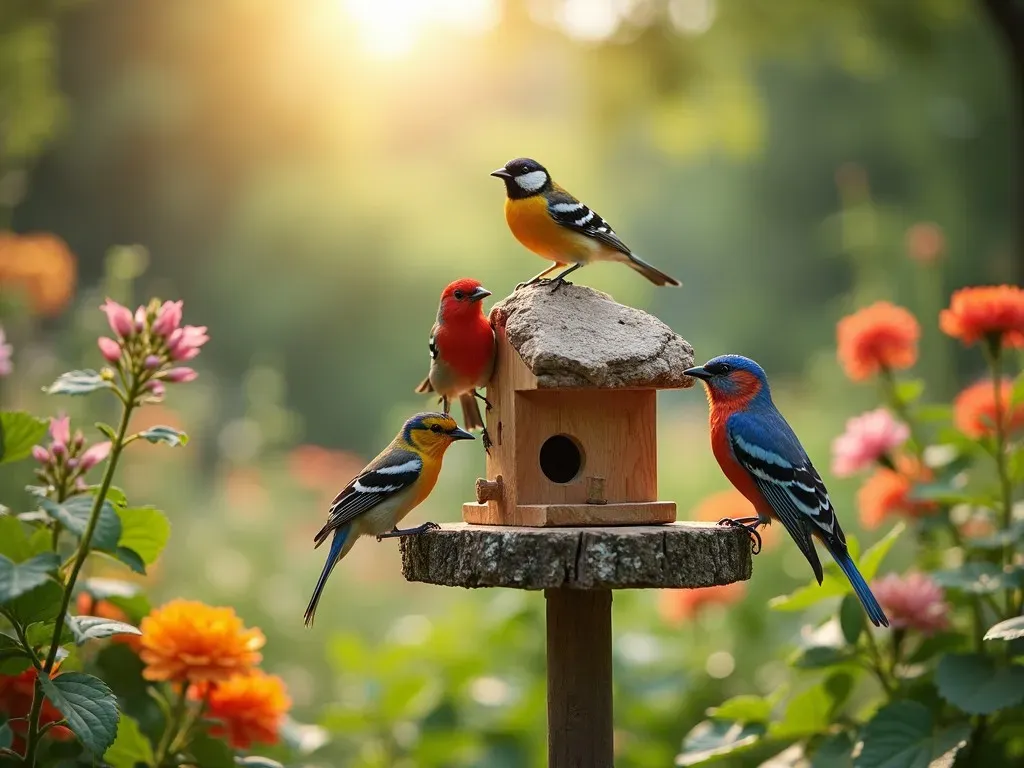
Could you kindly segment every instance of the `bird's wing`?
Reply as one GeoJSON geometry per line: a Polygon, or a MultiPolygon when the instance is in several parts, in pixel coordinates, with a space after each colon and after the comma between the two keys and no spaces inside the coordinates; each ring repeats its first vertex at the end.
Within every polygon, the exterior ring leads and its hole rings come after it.
{"type": "Polygon", "coordinates": [[[548,213],[555,222],[562,226],[597,240],[627,255],[632,255],[631,250],[626,246],[602,217],[562,188],[556,185],[547,196],[548,213]]]}
{"type": "Polygon", "coordinates": [[[729,417],[727,425],[730,444],[736,460],[749,474],[779,519],[811,563],[819,583],[822,578],[821,567],[810,536],[816,533],[833,553],[846,551],[846,541],[824,483],[789,426],[778,412],[773,409],[765,413],[740,412],[729,417]]]}
{"type": "Polygon", "coordinates": [[[411,487],[418,479],[423,466],[422,459],[414,452],[402,449],[393,449],[384,452],[373,461],[336,496],[330,507],[328,519],[314,540],[317,546],[324,541],[331,532],[349,523],[357,517],[395,495],[411,487]]]}
{"type": "Polygon", "coordinates": [[[432,328],[428,341],[428,345],[431,361],[436,360],[439,353],[439,349],[437,345],[437,338],[438,326],[436,323],[432,328]]]}

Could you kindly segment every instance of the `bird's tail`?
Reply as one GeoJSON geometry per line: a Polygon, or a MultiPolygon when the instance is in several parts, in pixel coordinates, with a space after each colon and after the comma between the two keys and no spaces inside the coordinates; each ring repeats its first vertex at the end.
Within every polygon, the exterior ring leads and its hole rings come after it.
{"type": "Polygon", "coordinates": [[[485,424],[473,391],[459,396],[463,415],[463,421],[464,427],[468,430],[484,430],[485,424]]]}
{"type": "Polygon", "coordinates": [[[849,580],[869,617],[874,626],[889,626],[889,622],[884,612],[847,551],[840,553],[832,553],[837,563],[849,580]]]}
{"type": "Polygon", "coordinates": [[[415,390],[416,393],[421,394],[432,392],[434,391],[428,376],[419,384],[415,390]]]}
{"type": "Polygon", "coordinates": [[[627,254],[627,264],[657,286],[663,286],[668,285],[677,287],[682,285],[681,282],[670,276],[633,254],[627,254]]]}
{"type": "Polygon", "coordinates": [[[334,567],[347,551],[345,544],[349,540],[352,530],[351,523],[335,530],[328,556],[305,613],[304,622],[307,627],[312,626],[317,606],[328,579],[334,567]]]}

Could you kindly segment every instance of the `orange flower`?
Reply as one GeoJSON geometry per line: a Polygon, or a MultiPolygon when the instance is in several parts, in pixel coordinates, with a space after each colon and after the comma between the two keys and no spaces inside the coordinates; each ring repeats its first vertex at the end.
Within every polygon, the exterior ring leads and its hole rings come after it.
{"type": "Polygon", "coordinates": [[[907,230],[906,237],[906,247],[909,257],[913,260],[925,265],[933,264],[940,259],[945,249],[945,239],[943,231],[936,223],[922,222],[914,225],[907,230]]]}
{"type": "Polygon", "coordinates": [[[274,744],[279,740],[279,730],[285,715],[292,704],[282,679],[259,670],[254,670],[248,674],[234,676],[223,682],[191,687],[189,697],[198,700],[207,699],[208,704],[206,712],[209,718],[218,722],[210,728],[211,735],[221,737],[226,736],[231,746],[238,749],[248,749],[253,743],[274,744]]]}
{"type": "Polygon", "coordinates": [[[934,510],[934,503],[914,501],[908,497],[916,482],[927,482],[931,477],[931,472],[914,460],[902,456],[897,462],[898,471],[880,468],[864,482],[858,492],[858,503],[861,523],[865,528],[872,529],[876,528],[888,517],[900,514],[916,517],[928,514],[934,510]]]}
{"type": "MultiPolygon", "coordinates": [[[[4,714],[9,720],[8,724],[14,734],[12,748],[17,752],[22,752],[25,746],[24,739],[28,725],[27,720],[18,718],[27,718],[31,709],[36,677],[36,671],[31,668],[17,675],[10,676],[0,675],[0,713],[4,714]]],[[[42,725],[62,720],[63,716],[48,699],[44,699],[40,715],[42,725]]],[[[61,726],[54,726],[47,733],[57,740],[68,740],[74,736],[68,728],[61,726]]]]}
{"type": "Polygon", "coordinates": [[[690,589],[668,589],[660,591],[659,602],[659,614],[667,624],[678,625],[697,616],[704,607],[715,604],[728,605],[741,600],[745,594],[746,588],[744,582],[735,582],[729,585],[690,589]]]}
{"type": "MultiPolygon", "coordinates": [[[[693,520],[716,522],[726,517],[736,519],[755,516],[756,512],[750,502],[738,491],[734,489],[713,493],[703,499],[690,513],[693,520]]],[[[759,528],[763,545],[768,546],[775,543],[777,539],[777,529],[770,525],[759,528]]]]}
{"type": "Polygon", "coordinates": [[[200,682],[225,680],[237,673],[246,673],[262,659],[259,649],[265,644],[265,637],[259,629],[246,629],[232,608],[210,607],[200,602],[177,599],[166,604],[143,619],[140,656],[147,666],[142,675],[149,680],[164,680],[200,682]]]}
{"type": "Polygon", "coordinates": [[[999,343],[1004,347],[1024,348],[1024,290],[1017,286],[1001,285],[1000,286],[970,287],[956,291],[952,296],[949,308],[940,313],[939,324],[943,332],[962,341],[966,345],[970,345],[984,337],[999,343]]]}
{"type": "Polygon", "coordinates": [[[878,302],[843,318],[837,325],[838,358],[846,373],[852,380],[864,380],[884,369],[903,369],[913,366],[917,359],[917,342],[920,336],[920,327],[914,316],[907,310],[887,302],[878,302]]]}
{"type": "MultiPolygon", "coordinates": [[[[83,591],[76,597],[76,615],[94,616],[131,624],[125,612],[109,601],[103,600],[96,601],[88,592],[83,591]]],[[[141,636],[129,634],[118,634],[109,638],[112,642],[126,645],[136,652],[140,649],[141,636]]]]}
{"type": "Polygon", "coordinates": [[[23,235],[0,233],[0,285],[10,285],[22,287],[27,293],[33,308],[37,313],[48,316],[57,315],[67,304],[73,295],[76,279],[76,266],[74,257],[63,240],[51,234],[42,233],[23,235]]]}
{"type": "MultiPolygon", "coordinates": [[[[977,382],[963,390],[954,400],[954,423],[959,430],[974,439],[993,434],[996,421],[996,401],[993,383],[990,379],[977,382]]],[[[1012,405],[1013,382],[1005,377],[1000,384],[1000,401],[1004,431],[1009,433],[1024,427],[1024,404],[1012,405]]]]}

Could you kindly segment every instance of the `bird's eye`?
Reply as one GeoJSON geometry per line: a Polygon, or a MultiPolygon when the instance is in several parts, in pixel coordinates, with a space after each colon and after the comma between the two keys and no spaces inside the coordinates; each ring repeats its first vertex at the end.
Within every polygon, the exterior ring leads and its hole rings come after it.
{"type": "Polygon", "coordinates": [[[723,374],[727,373],[732,369],[729,365],[725,363],[721,363],[719,366],[719,372],[723,374]]]}
{"type": "Polygon", "coordinates": [[[463,299],[465,294],[464,293],[461,289],[456,289],[458,290],[455,290],[453,295],[456,300],[461,300],[463,299]]]}
{"type": "Polygon", "coordinates": [[[431,425],[430,430],[435,433],[442,433],[443,429],[441,425],[434,423],[436,424],[431,425]]]}

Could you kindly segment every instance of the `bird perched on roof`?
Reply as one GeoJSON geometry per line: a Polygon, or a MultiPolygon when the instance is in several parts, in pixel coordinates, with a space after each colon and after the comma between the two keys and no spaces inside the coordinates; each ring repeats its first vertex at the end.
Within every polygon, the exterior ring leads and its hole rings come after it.
{"type": "Polygon", "coordinates": [[[553,182],[547,170],[536,161],[528,158],[519,158],[510,161],[490,174],[503,180],[506,190],[505,214],[508,225],[517,240],[532,252],[555,263],[524,284],[533,284],[557,269],[572,264],[553,279],[555,291],[564,283],[566,276],[582,266],[594,261],[616,261],[626,264],[657,285],[680,286],[680,282],[639,258],[618,236],[603,218],[564,189],[553,182]]]}
{"type": "Polygon", "coordinates": [[[327,521],[315,537],[315,547],[319,547],[329,536],[333,536],[327,559],[305,613],[305,626],[312,625],[319,600],[333,568],[350,550],[359,537],[373,534],[378,539],[415,535],[439,527],[431,521],[415,528],[400,530],[396,526],[413,509],[426,499],[437,481],[445,452],[454,441],[475,439],[471,434],[461,429],[450,416],[438,413],[420,413],[407,420],[394,440],[355,477],[336,497],[332,503],[327,521]]]}
{"type": "Polygon", "coordinates": [[[475,279],[463,278],[448,285],[442,293],[436,320],[429,337],[430,367],[428,375],[416,389],[417,393],[437,392],[440,396],[444,413],[450,413],[450,399],[459,398],[463,413],[463,426],[468,430],[482,429],[485,449],[491,445],[476,399],[484,400],[489,410],[490,404],[476,389],[487,384],[493,372],[496,350],[494,331],[483,311],[482,300],[492,294],[475,279]]]}
{"type": "Polygon", "coordinates": [[[824,545],[846,576],[875,626],[890,626],[887,617],[858,570],[848,551],[845,537],[824,484],[792,429],[773,403],[766,374],[756,362],[740,355],[725,355],[714,358],[703,365],[687,369],[684,373],[704,381],[710,408],[710,430],[713,453],[727,478],[753,505],[758,516],[735,520],[727,518],[720,523],[744,527],[756,541],[755,552],[761,547],[757,526],[770,524],[773,517],[781,522],[811,566],[819,585],[823,578],[822,566],[812,541],[812,535],[824,545]]]}

